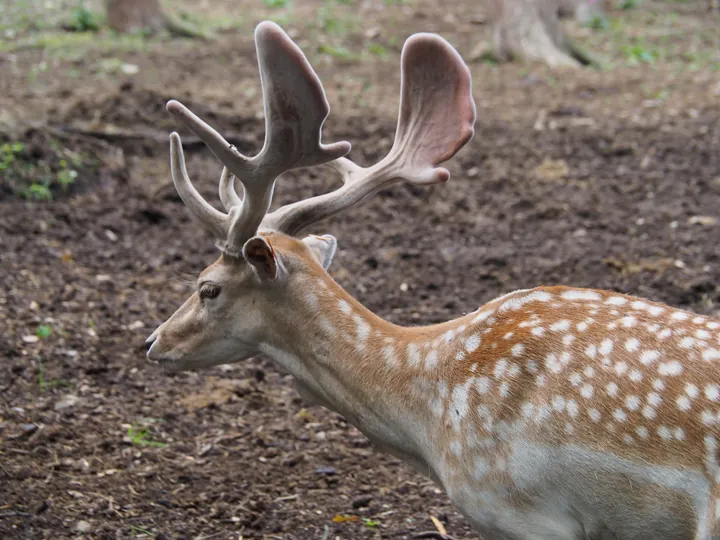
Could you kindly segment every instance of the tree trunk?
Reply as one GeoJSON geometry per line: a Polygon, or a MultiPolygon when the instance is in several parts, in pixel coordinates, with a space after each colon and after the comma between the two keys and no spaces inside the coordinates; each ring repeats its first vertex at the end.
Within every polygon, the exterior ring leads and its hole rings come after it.
{"type": "Polygon", "coordinates": [[[570,18],[578,20],[582,22],[588,22],[592,17],[603,13],[603,11],[612,11],[613,0],[556,0],[558,12],[560,18],[570,18]]]}
{"type": "Polygon", "coordinates": [[[493,35],[495,55],[502,60],[517,59],[529,61],[542,61],[553,67],[577,67],[591,62],[588,58],[569,43],[562,28],[560,20],[561,16],[570,17],[590,18],[602,8],[602,0],[490,0],[490,18],[493,23],[493,35]]]}
{"type": "Polygon", "coordinates": [[[106,0],[107,19],[110,27],[118,32],[125,33],[140,32],[154,32],[165,28],[166,24],[166,20],[158,0],[106,0]]]}

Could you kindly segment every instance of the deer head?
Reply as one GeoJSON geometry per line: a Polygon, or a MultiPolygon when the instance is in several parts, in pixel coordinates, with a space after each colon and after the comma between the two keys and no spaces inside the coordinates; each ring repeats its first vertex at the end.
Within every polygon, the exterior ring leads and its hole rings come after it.
{"type": "Polygon", "coordinates": [[[302,52],[278,25],[265,21],[256,27],[255,38],[264,102],[266,133],[264,148],[252,159],[240,154],[220,134],[176,100],[168,102],[167,109],[185,123],[203,141],[224,166],[219,183],[219,194],[225,213],[214,208],[196,191],[187,175],[180,137],[176,132],[170,135],[171,172],[175,188],[190,211],[216,238],[222,256],[200,274],[196,290],[178,310],[147,339],[148,357],[175,371],[235,362],[258,354],[264,342],[281,339],[296,318],[312,316],[312,289],[318,283],[313,278],[327,271],[336,249],[336,239],[330,235],[293,237],[308,226],[356,204],[390,184],[403,181],[419,185],[441,184],[449,179],[449,171],[437,166],[450,158],[472,138],[475,113],[469,70],[459,55],[444,39],[432,34],[415,34],[406,41],[402,52],[401,99],[395,142],[387,156],[372,167],[362,168],[344,157],[351,149],[349,142],[321,143],[321,130],[330,110],[321,82],[302,52]],[[287,170],[322,165],[340,175],[344,184],[338,190],[288,205],[269,213],[276,179],[287,170]],[[241,195],[235,191],[235,179],[243,185],[241,195]]]}

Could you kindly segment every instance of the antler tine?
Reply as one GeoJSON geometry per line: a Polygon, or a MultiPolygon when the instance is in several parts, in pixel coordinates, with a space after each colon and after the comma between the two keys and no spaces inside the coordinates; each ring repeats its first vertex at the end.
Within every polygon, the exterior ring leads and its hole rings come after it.
{"type": "MultiPolygon", "coordinates": [[[[346,155],[350,150],[350,144],[345,141],[326,145],[321,142],[321,129],[330,111],[322,84],[302,52],[279,26],[270,22],[263,22],[256,28],[255,39],[263,93],[266,132],[264,146],[256,156],[249,158],[241,154],[214,129],[179,102],[172,100],[167,104],[167,109],[182,120],[208,147],[229,172],[221,177],[220,188],[221,201],[228,212],[223,228],[225,235],[220,238],[226,251],[232,254],[239,253],[244,242],[255,234],[270,206],[276,177],[289,170],[325,163],[346,155]],[[240,180],[245,189],[242,199],[235,192],[230,173],[240,180]]],[[[191,208],[196,212],[207,213],[211,206],[205,201],[199,202],[193,195],[191,208]]],[[[199,218],[205,223],[217,221],[216,214],[211,213],[199,218]]],[[[218,233],[215,225],[213,232],[218,233]]]]}
{"type": "Polygon", "coordinates": [[[227,216],[210,205],[193,186],[188,176],[180,136],[174,131],[170,136],[171,176],[177,192],[185,204],[196,217],[218,238],[224,238],[228,230],[227,216]]]}
{"type": "Polygon", "coordinates": [[[219,196],[225,210],[229,212],[235,206],[241,205],[242,201],[241,197],[237,193],[234,186],[235,178],[227,167],[223,167],[219,183],[219,196]]]}
{"type": "Polygon", "coordinates": [[[262,227],[279,230],[288,234],[296,234],[309,225],[326,218],[356,204],[387,186],[400,181],[406,181],[418,185],[429,185],[448,181],[450,174],[446,169],[437,166],[452,157],[473,137],[476,108],[472,97],[470,71],[457,51],[446,41],[437,35],[421,33],[410,37],[403,47],[401,63],[401,96],[397,129],[394,144],[388,155],[374,166],[367,168],[360,167],[344,157],[329,164],[343,175],[344,185],[337,190],[288,205],[268,214],[262,222],[262,227]]]}

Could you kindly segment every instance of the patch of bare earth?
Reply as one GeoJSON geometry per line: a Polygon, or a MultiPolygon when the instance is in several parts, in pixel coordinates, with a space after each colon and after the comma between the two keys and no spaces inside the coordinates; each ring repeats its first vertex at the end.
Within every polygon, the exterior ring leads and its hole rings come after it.
{"type": "MultiPolygon", "coordinates": [[[[0,61],[0,120],[22,139],[28,121],[50,126],[59,144],[105,156],[110,163],[76,191],[41,204],[6,195],[0,202],[0,442],[0,536],[8,538],[138,537],[175,538],[322,538],[411,538],[434,527],[428,516],[437,516],[455,539],[476,537],[434,484],[374,450],[356,429],[323,408],[304,409],[289,377],[262,359],[199,373],[168,376],[145,362],[143,340],[189,295],[191,279],[217,256],[211,240],[191,219],[169,184],[167,134],[177,127],[163,108],[168,98],[180,99],[224,132],[245,152],[257,151],[264,138],[251,31],[225,31],[217,44],[177,40],[130,53],[95,49],[80,60],[48,59],[54,67],[29,85],[25,73],[41,59],[37,49],[21,49],[0,61]],[[100,76],[94,69],[110,54],[139,67],[136,75],[100,76]]],[[[421,324],[450,319],[512,289],[559,283],[624,291],[708,314],[719,309],[720,251],[720,109],[715,91],[719,74],[711,69],[686,69],[676,63],[618,67],[610,71],[551,72],[539,67],[497,66],[472,64],[478,113],[477,136],[451,164],[451,183],[430,189],[396,186],[312,232],[336,234],[341,248],[331,271],[338,281],[372,310],[400,324],[421,324]]],[[[295,18],[285,24],[317,65],[333,106],[324,139],[349,139],[354,145],[351,157],[366,165],[380,158],[391,146],[397,105],[399,46],[413,31],[440,31],[468,57],[483,28],[481,12],[470,3],[447,6],[426,1],[383,8],[384,2],[363,2],[363,20],[345,36],[348,46],[365,47],[369,41],[382,41],[386,57],[343,58],[320,52],[315,35],[295,18]]],[[[204,148],[184,132],[190,175],[213,201],[221,167],[204,148]]],[[[276,205],[336,187],[338,179],[302,170],[282,180],[276,205]]],[[[310,3],[294,16],[319,17],[322,4],[310,3]]],[[[702,12],[688,8],[681,15],[702,25],[702,12]]]]}

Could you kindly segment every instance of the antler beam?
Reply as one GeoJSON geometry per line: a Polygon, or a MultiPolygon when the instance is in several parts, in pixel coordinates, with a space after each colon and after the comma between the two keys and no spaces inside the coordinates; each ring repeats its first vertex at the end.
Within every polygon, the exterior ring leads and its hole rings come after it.
{"type": "Polygon", "coordinates": [[[342,175],[344,185],[335,191],[286,206],[268,215],[261,224],[265,228],[279,230],[288,234],[296,234],[309,225],[326,218],[356,204],[382,189],[396,182],[405,181],[418,185],[429,185],[446,182],[451,177],[447,170],[437,166],[453,157],[473,137],[476,111],[471,91],[471,76],[469,70],[458,53],[448,42],[436,35],[423,33],[410,36],[402,49],[401,95],[399,116],[394,144],[388,155],[374,166],[363,169],[344,157],[328,164],[342,175]]]}
{"type": "Polygon", "coordinates": [[[249,158],[241,154],[214,129],[178,101],[171,100],[166,108],[185,123],[208,147],[226,168],[221,179],[221,199],[228,213],[223,214],[212,208],[192,186],[185,170],[179,135],[171,134],[172,174],[178,192],[192,212],[217,235],[226,250],[237,254],[245,241],[255,234],[271,203],[275,180],[282,173],[292,169],[327,163],[350,152],[350,144],[346,142],[324,145],[321,141],[322,126],[329,113],[329,107],[322,84],[302,52],[279,26],[270,22],[263,22],[256,28],[255,37],[263,93],[266,129],[265,145],[255,157],[249,158]],[[240,180],[244,188],[244,196],[242,200],[236,193],[228,172],[240,180]]]}
{"type": "Polygon", "coordinates": [[[219,188],[220,198],[227,214],[215,210],[193,187],[186,173],[179,135],[171,134],[171,159],[173,180],[181,197],[191,210],[220,240],[223,249],[231,254],[239,254],[245,241],[262,229],[276,230],[293,235],[310,225],[356,204],[383,188],[402,180],[418,185],[428,185],[446,182],[451,174],[439,164],[451,158],[473,137],[476,111],[472,97],[470,72],[458,53],[447,41],[434,34],[414,34],[403,46],[401,65],[401,95],[397,128],[393,147],[384,159],[368,168],[358,166],[343,156],[350,151],[350,143],[342,142],[327,145],[321,144],[321,130],[330,110],[321,82],[301,51],[277,24],[264,22],[257,27],[255,36],[265,109],[266,139],[262,150],[253,158],[244,157],[214,129],[176,100],[170,101],[166,107],[200,137],[224,166],[219,188]],[[288,205],[268,214],[277,177],[289,169],[326,164],[342,175],[343,186],[332,192],[288,205]],[[234,191],[234,177],[241,181],[244,189],[242,198],[234,191]]]}

